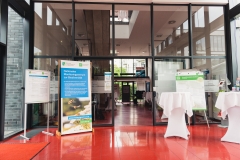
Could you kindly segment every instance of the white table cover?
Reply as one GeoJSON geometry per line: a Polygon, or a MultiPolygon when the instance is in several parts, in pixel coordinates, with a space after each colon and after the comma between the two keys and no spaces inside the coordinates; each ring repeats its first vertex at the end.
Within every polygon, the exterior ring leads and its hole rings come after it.
{"type": "Polygon", "coordinates": [[[221,115],[224,120],[227,114],[228,114],[227,110],[232,107],[237,106],[239,106],[240,108],[240,92],[220,92],[217,98],[217,100],[215,106],[217,108],[221,110],[221,115]]]}
{"type": "Polygon", "coordinates": [[[240,92],[220,92],[217,99],[215,106],[217,108],[221,110],[221,115],[224,120],[226,117],[227,114],[228,116],[228,124],[229,122],[228,128],[226,133],[221,139],[221,141],[224,141],[236,143],[240,143],[240,92]]]}
{"type": "Polygon", "coordinates": [[[192,101],[191,94],[188,92],[162,92],[161,95],[159,103],[160,107],[164,108],[163,109],[163,112],[168,118],[171,114],[172,110],[176,108],[180,108],[184,109],[189,117],[191,117],[193,115],[192,108],[194,104],[193,99],[192,101]]]}
{"type": "Polygon", "coordinates": [[[159,104],[163,109],[163,114],[167,116],[168,118],[168,124],[166,132],[164,136],[164,137],[177,136],[181,137],[187,140],[188,140],[188,135],[190,135],[190,133],[187,128],[187,126],[185,122],[185,112],[190,117],[193,115],[192,108],[194,105],[193,101],[189,92],[163,92],[160,97],[159,104]]]}

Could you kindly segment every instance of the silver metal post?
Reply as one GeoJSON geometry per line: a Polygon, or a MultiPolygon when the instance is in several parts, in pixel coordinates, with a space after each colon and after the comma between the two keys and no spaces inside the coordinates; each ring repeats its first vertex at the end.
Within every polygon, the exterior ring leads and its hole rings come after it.
{"type": "Polygon", "coordinates": [[[48,112],[47,115],[48,113],[47,118],[47,133],[46,131],[42,131],[42,133],[52,136],[55,134],[49,132],[49,103],[46,103],[47,105],[48,110],[47,108],[48,112]]]}
{"type": "Polygon", "coordinates": [[[209,125],[208,121],[205,110],[204,111],[204,112],[206,120],[208,127],[209,128],[210,128],[209,125]]]}
{"type": "Polygon", "coordinates": [[[26,128],[27,124],[27,104],[25,104],[25,108],[24,119],[24,135],[21,135],[19,136],[25,139],[30,140],[30,138],[26,137],[26,130],[27,126],[26,128]]]}

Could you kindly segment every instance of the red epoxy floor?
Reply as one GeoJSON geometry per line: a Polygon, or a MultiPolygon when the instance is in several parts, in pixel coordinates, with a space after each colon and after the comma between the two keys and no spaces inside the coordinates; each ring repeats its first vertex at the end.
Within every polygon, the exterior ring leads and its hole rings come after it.
{"type": "MultiPolygon", "coordinates": [[[[232,143],[222,142],[220,140],[227,130],[226,128],[220,128],[216,125],[211,125],[209,130],[206,125],[196,125],[194,126],[188,126],[191,135],[188,141],[177,137],[165,138],[163,137],[166,130],[166,126],[129,126],[107,127],[100,127],[94,128],[94,131],[89,133],[83,133],[58,137],[59,136],[50,136],[40,133],[35,136],[29,141],[25,143],[42,142],[50,142],[50,144],[37,155],[33,160],[56,160],[60,159],[67,160],[123,160],[178,160],[205,160],[209,159],[220,160],[240,160],[240,145],[232,143]]],[[[5,143],[21,143],[26,140],[14,140],[14,137],[4,142],[5,143]]],[[[51,132],[55,132],[56,128],[51,128],[51,132]]]]}

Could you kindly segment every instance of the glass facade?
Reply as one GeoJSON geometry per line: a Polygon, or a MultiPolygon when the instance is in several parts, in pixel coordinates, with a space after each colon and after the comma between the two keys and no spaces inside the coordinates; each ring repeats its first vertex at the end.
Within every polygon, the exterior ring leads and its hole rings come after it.
{"type": "MultiPolygon", "coordinates": [[[[145,90],[145,83],[133,80],[124,81],[119,79],[119,77],[134,77],[138,71],[138,67],[143,67],[145,71],[144,75],[150,79],[150,86],[155,87],[158,96],[164,91],[175,91],[174,75],[177,69],[185,69],[196,68],[202,70],[207,69],[211,73],[205,78],[212,79],[217,79],[217,77],[226,71],[225,30],[224,21],[223,6],[192,6],[192,21],[190,22],[188,18],[189,8],[187,5],[153,5],[152,27],[151,24],[151,5],[128,5],[120,4],[114,5],[114,12],[112,5],[77,3],[75,5],[75,15],[73,16],[71,10],[71,4],[51,3],[35,3],[35,8],[34,69],[40,69],[51,70],[55,77],[56,65],[55,57],[61,56],[61,59],[72,59],[72,54],[74,60],[90,60],[92,63],[93,81],[99,79],[107,71],[114,71],[115,85],[119,85],[120,89],[125,85],[130,86],[131,96],[131,102],[134,98],[135,91],[140,90],[145,90]],[[189,25],[193,26],[191,39],[189,39],[189,25]],[[75,41],[72,43],[72,35],[74,32],[75,41]],[[103,60],[106,56],[114,59],[103,60]],[[74,28],[71,17],[75,17],[74,24],[74,28]],[[72,45],[74,45],[74,55],[72,52],[72,45]],[[188,49],[191,43],[192,52],[188,49]],[[42,31],[47,32],[41,35],[42,31]],[[59,35],[63,35],[60,39],[59,35]],[[48,56],[43,58],[40,56],[48,56]]],[[[92,93],[98,104],[93,105],[97,109],[106,109],[111,105],[107,104],[109,100],[113,101],[112,91],[108,93],[92,93]]],[[[161,110],[155,102],[156,124],[164,122],[161,118],[161,110]]],[[[94,124],[113,124],[112,118],[108,121],[95,117],[94,124]]],[[[114,112],[110,112],[103,116],[107,117],[112,117],[114,112]]],[[[117,98],[120,102],[122,98],[122,91],[120,91],[120,95],[117,98]]],[[[41,114],[46,107],[41,105],[36,108],[43,108],[41,114]]],[[[214,117],[213,108],[209,116],[214,117]]],[[[40,109],[33,109],[36,111],[40,109]]],[[[54,117],[54,111],[52,116],[54,117]]]]}
{"type": "MultiPolygon", "coordinates": [[[[104,72],[116,72],[120,78],[122,73],[137,74],[137,67],[141,67],[145,68],[145,74],[149,79],[150,91],[157,88],[159,94],[164,91],[170,91],[174,90],[173,76],[176,72],[176,69],[188,69],[193,68],[210,71],[206,79],[217,79],[227,72],[227,65],[230,59],[226,59],[229,53],[226,48],[230,45],[226,41],[228,35],[224,35],[230,30],[225,26],[226,22],[224,18],[226,12],[224,13],[225,6],[217,5],[198,5],[146,4],[135,4],[87,3],[59,0],[61,1],[49,3],[37,1],[37,2],[32,1],[34,8],[34,32],[29,35],[35,35],[29,39],[35,43],[31,46],[24,46],[24,19],[16,13],[14,15],[18,24],[11,24],[11,14],[8,15],[8,28],[15,27],[14,29],[8,29],[6,71],[6,82],[5,112],[4,130],[6,134],[12,132],[21,131],[23,127],[22,117],[23,99],[23,94],[21,89],[24,83],[24,69],[29,68],[51,71],[51,83],[58,82],[58,59],[70,60],[91,61],[92,65],[92,72],[93,80],[97,80],[102,79],[104,72]],[[24,65],[24,52],[29,48],[33,58],[30,66],[24,65]],[[191,8],[192,13],[189,13],[189,8],[191,8]],[[167,80],[167,85],[162,85],[167,80]]],[[[115,97],[113,88],[107,93],[93,93],[93,101],[97,101],[95,108],[110,111],[102,113],[107,120],[96,117],[94,124],[96,126],[107,126],[114,125],[115,106],[110,104],[115,104],[115,97]]],[[[239,43],[238,26],[238,16],[231,22],[232,40],[232,50],[234,79],[239,76],[239,68],[238,61],[239,57],[237,44],[239,43]]],[[[44,104],[34,104],[31,110],[31,114],[32,126],[46,126],[47,109],[44,104]]],[[[131,93],[131,100],[134,100],[134,90],[145,90],[145,81],[141,82],[129,81],[120,83],[120,81],[114,82],[117,77],[112,76],[112,84],[126,85],[130,85],[131,93]]],[[[50,109],[50,125],[57,126],[57,117],[58,93],[54,92],[51,96],[52,98],[50,109]]],[[[166,121],[162,119],[161,110],[156,103],[151,103],[155,115],[154,124],[158,125],[166,121]]],[[[217,112],[213,107],[207,113],[210,118],[215,118],[217,112]]],[[[231,0],[229,3],[231,8],[240,2],[231,0]]],[[[212,107],[215,102],[214,98],[208,100],[208,104],[212,103],[212,107]]],[[[16,12],[9,7],[9,13],[16,12]]],[[[122,94],[118,97],[119,101],[122,94]]]]}

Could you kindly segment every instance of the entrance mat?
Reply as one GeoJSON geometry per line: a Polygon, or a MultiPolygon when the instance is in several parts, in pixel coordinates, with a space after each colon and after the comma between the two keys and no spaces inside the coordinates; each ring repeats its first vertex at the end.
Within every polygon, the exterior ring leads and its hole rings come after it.
{"type": "MultiPolygon", "coordinates": [[[[41,128],[37,129],[34,129],[26,133],[26,137],[31,138],[41,132],[45,130],[45,128],[41,128]]],[[[19,137],[15,137],[14,140],[16,140],[25,139],[23,137],[17,136],[19,137]]],[[[22,134],[23,136],[23,133],[22,134]]]]}
{"type": "Polygon", "coordinates": [[[0,146],[0,156],[2,160],[29,160],[33,158],[50,143],[48,142],[42,142],[38,143],[1,143],[0,146]]]}

